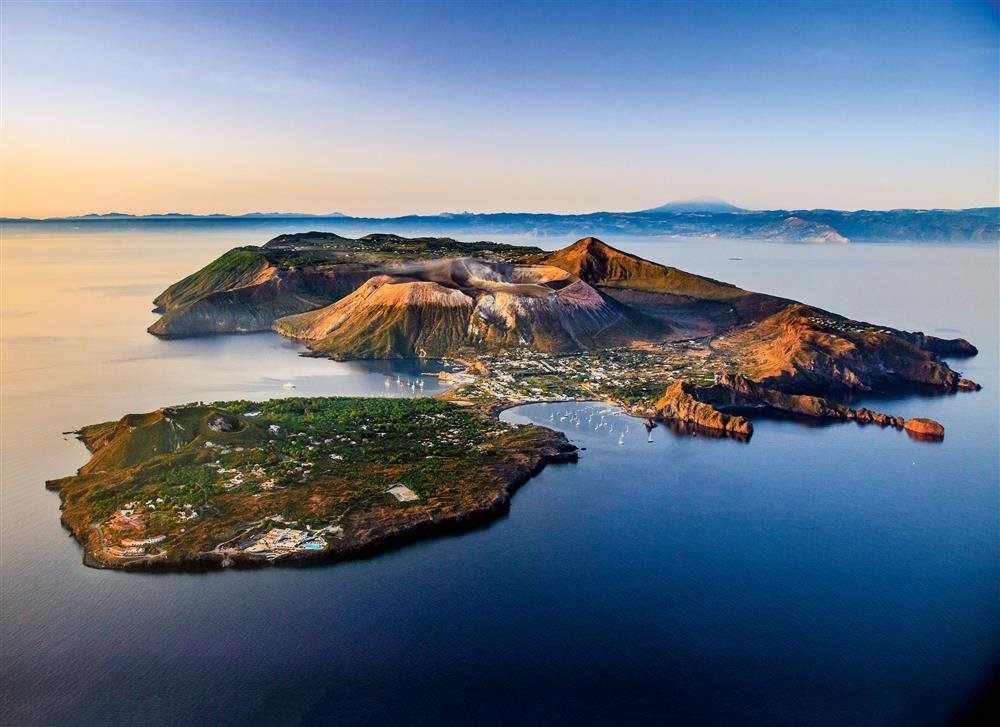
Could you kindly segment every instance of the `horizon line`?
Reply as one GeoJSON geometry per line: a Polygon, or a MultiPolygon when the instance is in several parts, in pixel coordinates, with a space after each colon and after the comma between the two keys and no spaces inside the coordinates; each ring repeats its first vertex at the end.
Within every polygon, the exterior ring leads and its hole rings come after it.
{"type": "MultiPolygon", "coordinates": [[[[992,204],[957,207],[864,207],[853,209],[841,209],[830,207],[799,208],[783,207],[751,209],[735,207],[731,210],[661,210],[654,208],[635,210],[595,210],[587,212],[561,212],[516,210],[471,211],[467,210],[459,212],[445,211],[434,213],[410,213],[390,215],[357,215],[339,212],[262,212],[253,210],[239,213],[208,212],[204,213],[172,212],[137,213],[111,211],[38,217],[5,215],[0,217],[1,222],[40,222],[69,220],[78,221],[96,221],[114,219],[164,219],[179,218],[192,219],[225,218],[234,219],[251,217],[276,219],[297,217],[301,218],[324,219],[390,220],[414,217],[430,218],[453,216],[517,215],[539,215],[565,217],[585,216],[603,214],[630,215],[648,213],[685,215],[692,214],[733,215],[775,212],[809,212],[824,211],[845,213],[911,211],[916,212],[939,211],[959,212],[971,210],[987,210],[1000,209],[1000,202],[992,204]]],[[[689,201],[683,200],[666,204],[681,204],[689,201]]]]}

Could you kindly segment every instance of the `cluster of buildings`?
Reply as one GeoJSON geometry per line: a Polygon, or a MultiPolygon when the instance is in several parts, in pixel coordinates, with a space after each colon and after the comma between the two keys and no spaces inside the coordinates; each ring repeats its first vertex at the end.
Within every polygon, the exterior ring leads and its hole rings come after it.
{"type": "Polygon", "coordinates": [[[131,502],[125,504],[122,508],[114,512],[107,522],[108,526],[113,530],[120,531],[140,530],[144,528],[144,519],[141,513],[136,512],[137,502],[131,502]]]}
{"type": "Polygon", "coordinates": [[[330,525],[320,530],[312,530],[308,528],[304,530],[287,527],[276,527],[260,535],[249,545],[243,548],[243,552],[260,556],[270,560],[295,552],[303,552],[320,551],[327,548],[327,541],[324,535],[336,535],[343,532],[343,527],[334,525],[330,525]]]}
{"type": "Polygon", "coordinates": [[[528,349],[510,349],[480,358],[479,363],[489,372],[461,389],[462,396],[472,399],[489,399],[515,403],[530,401],[554,401],[591,398],[606,399],[628,398],[626,394],[632,390],[644,387],[665,387],[678,378],[709,382],[728,366],[707,344],[691,341],[667,344],[654,349],[624,348],[560,355],[551,355],[528,349]]]}
{"type": "Polygon", "coordinates": [[[812,323],[827,329],[832,329],[844,333],[867,334],[873,333],[890,334],[894,332],[887,329],[851,320],[834,320],[817,316],[812,316],[807,319],[812,323]]]}
{"type": "Polygon", "coordinates": [[[267,473],[260,464],[256,464],[246,473],[242,472],[237,468],[225,468],[218,461],[206,464],[206,467],[215,469],[220,475],[225,476],[229,475],[228,479],[223,480],[220,484],[224,490],[229,491],[236,489],[246,483],[248,477],[254,479],[259,487],[264,490],[272,490],[276,485],[276,480],[267,473]]]}
{"type": "Polygon", "coordinates": [[[109,556],[118,558],[139,557],[143,557],[149,554],[148,547],[164,542],[167,536],[161,535],[152,537],[143,539],[134,539],[126,538],[121,541],[120,545],[116,546],[110,546],[105,550],[109,556]]]}

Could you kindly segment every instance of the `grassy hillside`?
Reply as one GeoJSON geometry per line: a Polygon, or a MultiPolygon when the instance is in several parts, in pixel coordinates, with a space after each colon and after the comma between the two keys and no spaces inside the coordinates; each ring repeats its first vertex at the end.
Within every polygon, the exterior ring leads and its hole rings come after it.
{"type": "Polygon", "coordinates": [[[170,286],[153,301],[155,305],[168,311],[193,302],[207,295],[220,291],[230,290],[250,284],[264,271],[270,266],[270,262],[258,247],[245,247],[230,250],[198,271],[186,277],[170,286]]]}

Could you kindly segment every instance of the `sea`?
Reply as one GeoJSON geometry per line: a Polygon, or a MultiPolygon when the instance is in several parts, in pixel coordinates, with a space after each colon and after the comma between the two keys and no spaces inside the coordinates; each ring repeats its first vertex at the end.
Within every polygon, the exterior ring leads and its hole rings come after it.
{"type": "MultiPolygon", "coordinates": [[[[994,245],[858,244],[827,246],[745,241],[603,237],[607,243],[652,260],[879,324],[973,341],[979,356],[949,362],[984,390],[944,395],[913,393],[854,400],[895,415],[933,417],[947,428],[943,442],[916,441],[893,429],[760,418],[749,443],[652,429],[602,403],[528,405],[504,412],[505,419],[560,428],[583,450],[578,464],[550,465],[515,494],[509,515],[473,532],[428,540],[363,560],[317,567],[152,575],[88,569],[80,548],[60,524],[59,499],[43,482],[73,473],[89,456],[71,432],[83,425],[183,402],[304,395],[413,395],[407,383],[436,370],[433,362],[340,363],[301,356],[301,346],[271,333],[163,340],[145,333],[156,294],[235,245],[258,244],[306,223],[289,222],[206,226],[5,223],[2,227],[0,478],[0,722],[5,725],[468,724],[767,724],[854,725],[947,724],[970,708],[996,669],[1000,645],[998,246],[994,245]]],[[[498,240],[558,248],[572,239],[505,236],[498,240]]],[[[441,390],[436,378],[424,376],[426,396],[441,390]]],[[[345,236],[376,231],[333,226],[345,236]]]]}

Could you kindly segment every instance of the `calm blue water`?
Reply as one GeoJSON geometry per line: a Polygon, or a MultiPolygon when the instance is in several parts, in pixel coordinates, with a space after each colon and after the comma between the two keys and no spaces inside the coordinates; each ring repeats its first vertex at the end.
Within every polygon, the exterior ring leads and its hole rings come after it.
{"type": "MultiPolygon", "coordinates": [[[[317,568],[151,576],[90,570],[80,564],[80,550],[58,524],[58,496],[43,489],[43,480],[71,472],[87,459],[81,444],[60,434],[82,424],[182,401],[287,395],[281,383],[296,383],[295,393],[384,393],[384,369],[296,357],[297,346],[269,334],[163,342],[146,335],[150,299],[160,288],[246,238],[239,234],[37,234],[5,230],[3,281],[2,577],[0,719],[5,724],[379,723],[636,722],[871,724],[945,722],[986,676],[999,648],[997,251],[996,247],[853,246],[833,248],[761,244],[607,240],[650,258],[877,322],[973,340],[982,353],[955,366],[987,387],[981,393],[875,402],[892,414],[933,416],[948,428],[943,444],[915,442],[902,433],[842,424],[809,429],[787,421],[760,420],[750,443],[674,435],[660,426],[649,443],[640,422],[606,414],[616,431],[569,428],[567,434],[586,450],[578,464],[551,466],[516,494],[510,516],[483,530],[419,544],[369,560],[317,568]]],[[[503,416],[553,425],[549,414],[607,409],[599,404],[524,406],[503,416]]]]}

